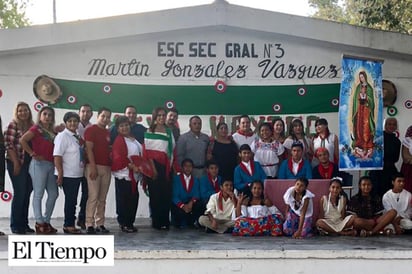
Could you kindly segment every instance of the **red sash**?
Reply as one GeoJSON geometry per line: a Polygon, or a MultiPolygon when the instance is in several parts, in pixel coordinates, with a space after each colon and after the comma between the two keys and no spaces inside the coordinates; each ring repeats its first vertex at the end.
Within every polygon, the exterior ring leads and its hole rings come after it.
{"type": "Polygon", "coordinates": [[[218,181],[218,177],[216,177],[216,181],[215,183],[209,173],[207,173],[208,178],[210,183],[215,191],[215,193],[218,193],[220,191],[220,187],[218,181]]]}
{"type": "Polygon", "coordinates": [[[299,171],[303,168],[304,162],[303,158],[299,164],[298,169],[296,174],[293,173],[293,161],[294,160],[290,159],[288,161],[288,167],[289,169],[292,173],[293,174],[295,175],[299,173],[299,171]]]}
{"type": "Polygon", "coordinates": [[[189,187],[187,190],[186,183],[186,182],[183,174],[180,174],[180,178],[182,185],[186,192],[191,192],[192,187],[193,189],[194,181],[193,176],[190,177],[189,187]]]}
{"type": "Polygon", "coordinates": [[[246,173],[250,175],[248,176],[253,176],[255,170],[254,167],[254,161],[251,160],[250,162],[249,160],[250,164],[251,174],[248,169],[242,161],[240,164],[240,168],[246,173]]]}

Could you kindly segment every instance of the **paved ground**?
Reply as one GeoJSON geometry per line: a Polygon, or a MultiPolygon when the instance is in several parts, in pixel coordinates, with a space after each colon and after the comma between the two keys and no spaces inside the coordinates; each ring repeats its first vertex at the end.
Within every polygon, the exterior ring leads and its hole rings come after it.
{"type": "MultiPolygon", "coordinates": [[[[387,237],[383,236],[379,236],[367,238],[351,237],[326,237],[317,236],[307,239],[297,240],[286,237],[235,237],[228,234],[221,235],[217,234],[208,234],[201,230],[191,230],[193,229],[180,230],[172,228],[168,231],[158,231],[151,228],[149,219],[139,219],[135,222],[140,231],[135,234],[127,234],[120,231],[115,219],[108,219],[106,227],[110,229],[115,238],[115,251],[164,251],[177,250],[197,251],[216,250],[264,250],[285,251],[336,250],[340,251],[347,250],[383,250],[412,251],[412,235],[393,236],[387,237]]],[[[4,218],[0,218],[0,230],[9,235],[8,219],[4,218]]],[[[7,236],[0,237],[0,251],[7,251],[7,236]]],[[[59,229],[59,234],[63,234],[60,225],[63,219],[52,219],[52,224],[59,229]]]]}

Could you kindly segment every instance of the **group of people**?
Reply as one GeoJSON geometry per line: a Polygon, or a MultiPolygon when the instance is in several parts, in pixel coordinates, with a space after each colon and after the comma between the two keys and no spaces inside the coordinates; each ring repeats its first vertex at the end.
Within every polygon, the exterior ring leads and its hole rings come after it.
{"type": "MultiPolygon", "coordinates": [[[[202,119],[198,116],[192,116],[189,121],[189,131],[181,135],[178,123],[178,111],[174,109],[154,108],[148,129],[137,122],[137,113],[135,106],[126,106],[123,115],[116,118],[114,124],[110,127],[112,111],[104,107],[98,110],[96,124],[90,123],[93,113],[92,107],[87,104],[81,106],[78,113],[68,111],[63,118],[64,126],[56,126],[54,109],[46,106],[39,110],[36,123],[27,104],[20,101],[15,108],[13,120],[9,123],[4,134],[7,168],[13,187],[10,226],[12,233],[19,234],[33,233],[42,234],[54,234],[58,230],[50,224],[60,186],[65,196],[63,232],[69,234],[81,234],[83,229],[87,234],[106,233],[110,232],[105,226],[105,214],[106,198],[113,175],[115,184],[117,221],[122,232],[129,233],[138,232],[134,224],[139,200],[138,182],[147,187],[152,228],[165,231],[172,225],[181,228],[189,226],[203,226],[218,232],[232,231],[236,235],[247,235],[245,227],[254,228],[252,219],[264,218],[271,235],[292,235],[297,238],[304,237],[311,234],[312,199],[314,195],[307,189],[308,179],[331,179],[337,176],[338,144],[337,136],[329,131],[327,121],[319,118],[315,124],[316,134],[311,138],[306,136],[302,120],[292,120],[286,137],[283,119],[276,119],[271,123],[263,123],[258,126],[258,136],[252,131],[250,118],[243,114],[239,120],[239,129],[231,136],[225,122],[218,123],[215,138],[202,133],[202,119]],[[266,178],[295,179],[297,184],[287,191],[284,198],[289,210],[283,215],[263,194],[264,182],[266,178]],[[33,190],[33,210],[36,223],[34,229],[29,226],[28,219],[29,201],[33,190]],[[81,188],[80,210],[76,218],[76,212],[79,190],[81,188]],[[47,195],[45,207],[41,204],[46,191],[47,195]]],[[[330,214],[330,208],[338,208],[340,214],[346,207],[346,202],[339,202],[345,196],[331,191],[328,198],[322,198],[322,208],[328,207],[322,216],[330,214]]],[[[404,158],[403,172],[410,177],[412,133],[410,128],[409,134],[403,143],[402,154],[404,158]]],[[[356,219],[345,217],[342,231],[359,227],[356,219]]],[[[383,172],[394,174],[393,170],[389,171],[397,160],[395,154],[387,164],[385,151],[385,164],[383,172]]],[[[326,221],[315,224],[323,231],[332,234],[326,221]]],[[[397,129],[386,125],[384,131],[391,135],[397,129]]],[[[363,234],[376,231],[367,225],[363,234]]],[[[385,226],[394,221],[388,217],[385,226]]],[[[395,226],[393,231],[400,232],[399,228],[395,226]]],[[[373,182],[368,176],[366,181],[373,182]]]]}

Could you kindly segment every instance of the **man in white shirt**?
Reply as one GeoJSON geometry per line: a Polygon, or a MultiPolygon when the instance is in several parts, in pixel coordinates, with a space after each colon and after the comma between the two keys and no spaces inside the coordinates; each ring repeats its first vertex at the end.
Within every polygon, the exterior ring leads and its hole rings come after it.
{"type": "Polygon", "coordinates": [[[396,234],[401,234],[405,230],[412,230],[412,223],[411,219],[412,213],[411,202],[412,198],[412,194],[408,191],[404,189],[405,179],[402,173],[397,172],[392,175],[392,180],[393,188],[385,193],[382,199],[383,204],[385,212],[395,208],[397,215],[392,224],[394,226],[396,234]]]}

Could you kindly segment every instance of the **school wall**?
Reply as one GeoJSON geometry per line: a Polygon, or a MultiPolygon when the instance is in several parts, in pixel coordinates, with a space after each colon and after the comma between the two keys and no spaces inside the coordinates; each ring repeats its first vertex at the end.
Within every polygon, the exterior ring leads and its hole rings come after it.
{"type": "MultiPolygon", "coordinates": [[[[37,76],[45,74],[54,79],[62,89],[63,95],[54,106],[57,111],[57,121],[61,122],[64,113],[68,110],[77,110],[82,103],[89,103],[95,109],[104,105],[121,114],[125,105],[136,104],[141,124],[147,125],[152,108],[157,106],[176,107],[180,110],[179,124],[182,132],[188,131],[188,117],[196,114],[202,116],[204,133],[212,134],[218,120],[225,120],[235,131],[238,114],[251,114],[255,128],[260,121],[279,116],[288,122],[294,117],[300,117],[305,121],[308,132],[314,132],[314,120],[318,117],[326,117],[332,132],[338,133],[338,106],[341,60],[342,54],[347,54],[384,59],[383,78],[392,81],[398,89],[398,97],[395,105],[400,126],[399,135],[403,136],[410,123],[410,111],[404,103],[412,97],[409,89],[412,85],[411,68],[412,58],[411,37],[405,35],[376,31],[318,20],[240,7],[223,3],[214,3],[203,6],[101,19],[0,31],[0,105],[3,129],[11,119],[15,103],[22,100],[28,102],[34,114],[42,104],[33,94],[33,81],[37,76]],[[215,89],[219,80],[227,87],[223,92],[215,89]]],[[[137,216],[148,216],[148,200],[142,192],[137,216]]],[[[107,208],[107,216],[114,217],[114,187],[110,187],[107,208]]],[[[53,216],[63,216],[64,195],[61,191],[53,216]]],[[[9,216],[10,203],[0,202],[0,217],[9,216]]],[[[7,177],[6,189],[12,190],[7,177]]]]}

